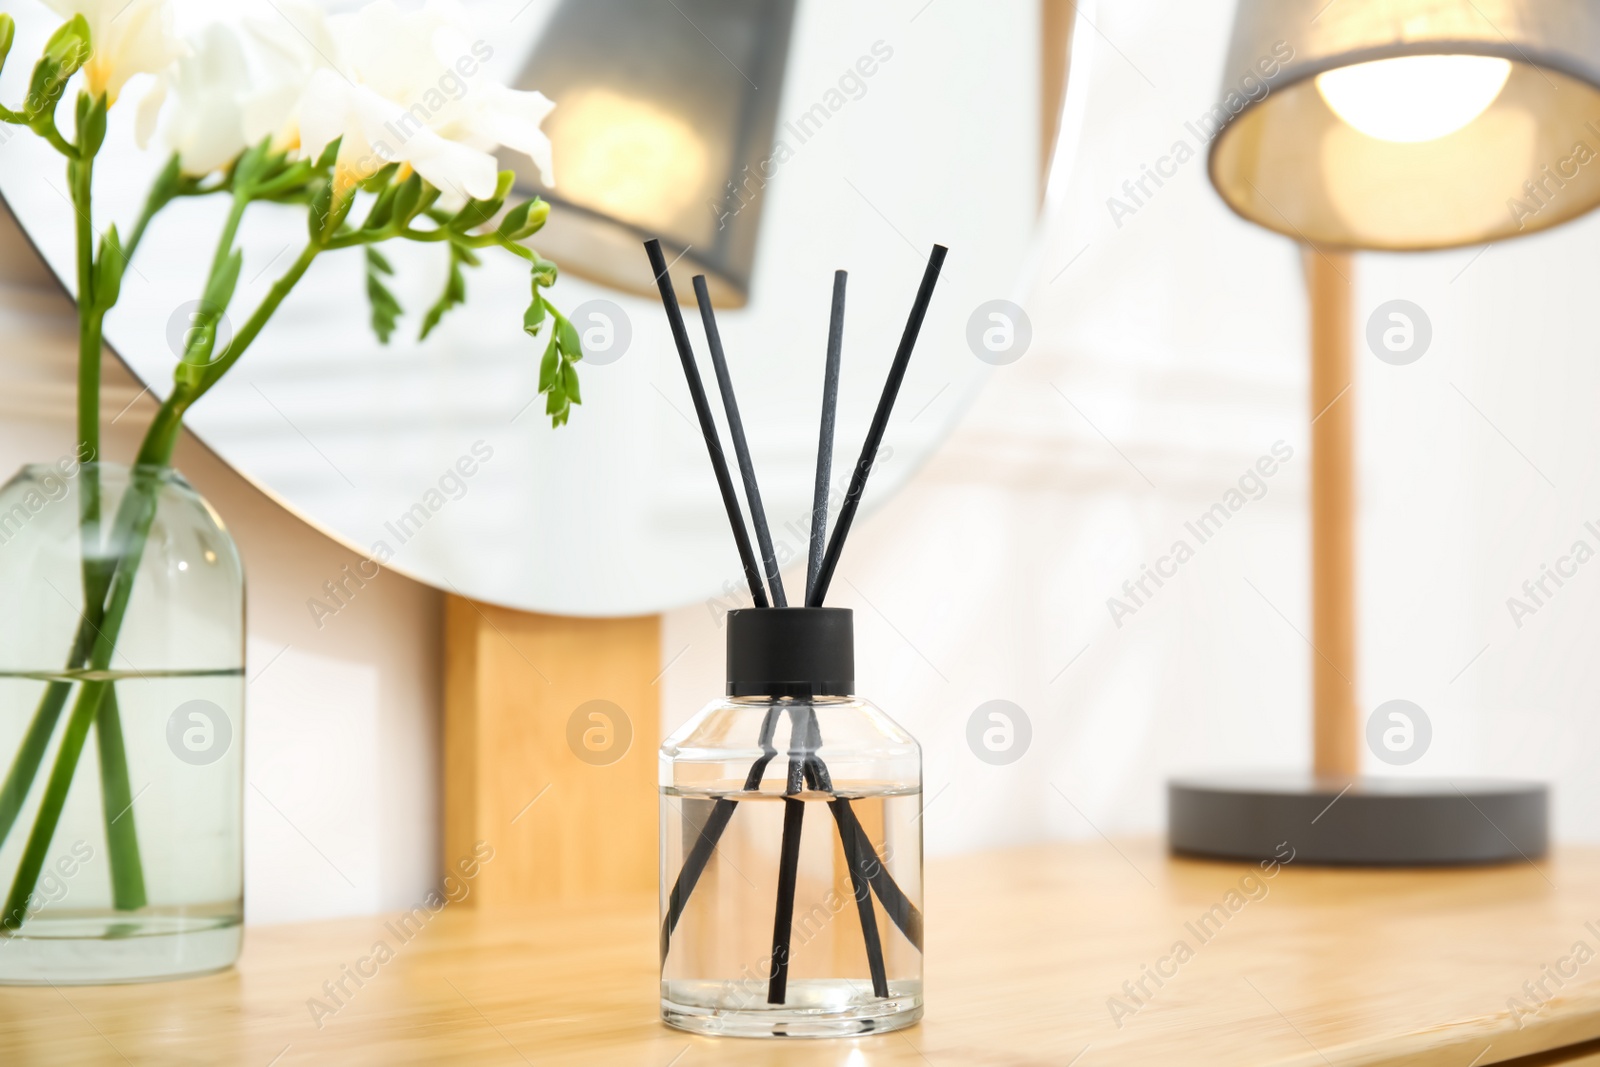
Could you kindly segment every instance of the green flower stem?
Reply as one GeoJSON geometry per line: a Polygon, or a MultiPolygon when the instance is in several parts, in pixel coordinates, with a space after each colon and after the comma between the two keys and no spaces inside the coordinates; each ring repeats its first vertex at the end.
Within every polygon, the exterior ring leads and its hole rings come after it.
{"type": "MultiPolygon", "coordinates": [[[[15,931],[27,916],[28,906],[49,851],[90,726],[94,724],[111,686],[109,679],[84,679],[67,722],[37,815],[0,918],[0,927],[15,931]]],[[[90,672],[108,671],[137,574],[138,562],[155,516],[159,479],[151,472],[135,469],[128,493],[124,496],[115,527],[129,531],[126,539],[116,542],[130,550],[114,553],[119,562],[108,589],[102,625],[96,631],[88,661],[90,672]]],[[[126,869],[119,879],[131,885],[131,876],[126,869]]],[[[110,835],[107,846],[114,847],[115,835],[110,835]]]]}
{"type": "MultiPolygon", "coordinates": [[[[0,846],[6,840],[31,788],[73,684],[69,681],[60,680],[49,683],[3,783],[0,787],[0,846]]],[[[76,669],[87,655],[90,627],[81,622],[69,661],[69,670],[76,669]]]]}
{"type": "Polygon", "coordinates": [[[161,405],[146,434],[136,460],[137,465],[162,466],[169,465],[186,410],[210,389],[243,354],[303,275],[322,248],[309,243],[288,271],[275,282],[261,304],[236,334],[224,355],[208,367],[199,384],[194,386],[179,382],[161,405]]]}
{"type": "MultiPolygon", "coordinates": [[[[112,555],[118,561],[102,623],[95,630],[93,667],[104,648],[104,662],[98,670],[109,664],[153,517],[157,482],[144,487],[137,469],[169,467],[185,411],[210,388],[247,349],[322,249],[313,243],[307,246],[287,272],[274,283],[266,297],[235,337],[223,359],[212,365],[199,387],[177,384],[159,409],[139,450],[134,478],[115,523],[114,542],[121,549],[112,555]]],[[[67,748],[80,714],[99,719],[116,716],[115,705],[108,700],[109,715],[102,710],[102,699],[90,690],[109,691],[109,683],[86,682],[72,713],[45,799],[61,780],[62,793],[49,820],[52,835],[83,741],[79,738],[74,749],[67,748]],[[70,761],[63,766],[62,759],[70,753],[70,761]]],[[[102,792],[108,820],[108,847],[115,858],[118,839],[132,839],[131,798],[125,760],[107,758],[107,748],[102,738],[102,792]],[[103,772],[108,765],[121,770],[109,777],[103,772]]],[[[33,890],[50,838],[38,839],[48,811],[43,803],[5,912],[8,922],[19,900],[24,903],[33,890]]],[[[143,873],[129,865],[120,875],[113,858],[113,890],[143,896],[143,873]]],[[[34,768],[43,754],[41,746],[34,768]]]]}
{"type": "MultiPolygon", "coordinates": [[[[79,330],[77,397],[77,455],[82,463],[94,463],[99,459],[100,445],[99,417],[101,356],[104,312],[96,298],[93,245],[92,200],[93,155],[75,151],[68,164],[70,192],[75,218],[79,330]]],[[[96,592],[103,594],[103,566],[96,550],[99,542],[100,492],[98,469],[91,467],[83,472],[80,494],[80,523],[82,535],[82,564],[85,612],[92,612],[101,601],[96,592]]]]}
{"type": "Polygon", "coordinates": [[[102,682],[86,681],[70,717],[31,833],[17,870],[4,912],[0,917],[0,926],[9,931],[17,930],[27,916],[29,903],[46,858],[89,727],[93,722],[103,686],[102,682]]]}
{"type": "MultiPolygon", "coordinates": [[[[144,906],[146,899],[133,813],[131,783],[114,691],[101,702],[95,717],[115,906],[122,910],[144,906]]],[[[49,687],[0,794],[0,841],[4,840],[41,763],[50,736],[64,706],[71,683],[53,682],[49,687]]],[[[121,620],[97,619],[113,571],[124,565],[136,570],[144,548],[146,531],[128,527],[132,514],[119,514],[113,539],[123,550],[99,556],[109,561],[106,573],[98,575],[92,588],[86,584],[86,604],[93,606],[80,626],[69,668],[81,666],[95,632],[109,637],[113,648],[121,620]]],[[[141,448],[137,463],[160,467],[169,466],[184,411],[203,391],[177,386],[161,408],[141,448]]],[[[268,300],[247,325],[234,349],[242,352],[309,265],[310,259],[305,260],[276,284],[268,300]]],[[[249,198],[237,195],[213,262],[214,273],[230,251],[249,198]]],[[[163,204],[151,201],[133,232],[136,243],[149,219],[163,204]]],[[[154,510],[154,500],[140,502],[138,513],[154,510]]],[[[139,493],[137,478],[129,498],[139,493]]]]}
{"type": "MultiPolygon", "coordinates": [[[[100,377],[104,319],[107,309],[96,284],[92,198],[94,151],[80,128],[74,157],[68,164],[72,200],[76,219],[76,249],[80,328],[78,387],[78,454],[84,463],[97,463],[100,458],[100,377]]],[[[120,909],[137,909],[146,903],[141,857],[131,805],[130,777],[119,712],[113,699],[102,703],[95,718],[102,796],[105,805],[108,860],[111,869],[114,905],[120,909]]],[[[115,554],[101,551],[101,489],[98,466],[90,466],[81,473],[80,506],[84,619],[74,645],[72,668],[80,664],[86,631],[99,629],[107,590],[119,561],[115,554]]],[[[47,690],[41,706],[54,709],[47,717],[51,733],[66,700],[47,690]]],[[[39,763],[36,758],[28,778],[30,787],[39,763]]],[[[117,255],[116,248],[107,246],[103,255],[117,255]]]]}
{"type": "Polygon", "coordinates": [[[378,244],[396,237],[422,243],[450,242],[460,247],[476,250],[491,247],[501,247],[529,261],[538,257],[534,251],[495,232],[482,233],[460,232],[441,226],[437,228],[420,230],[392,225],[378,230],[356,230],[340,234],[329,241],[327,248],[331,250],[378,244]]]}
{"type": "MultiPolygon", "coordinates": [[[[100,460],[100,376],[104,318],[109,297],[97,291],[92,204],[92,183],[95,154],[80,128],[77,159],[69,162],[76,226],[80,329],[78,410],[79,454],[85,462],[100,460]]],[[[99,704],[94,718],[114,907],[131,911],[147,904],[140,851],[132,805],[129,768],[120,715],[113,694],[99,704]]],[[[98,633],[104,626],[102,608],[115,572],[123,562],[115,549],[121,541],[114,541],[107,552],[101,544],[102,500],[98,466],[91,466],[82,472],[82,578],[84,594],[84,623],[98,633]]],[[[102,245],[102,256],[123,255],[109,242],[102,245]]]]}
{"type": "Polygon", "coordinates": [[[218,240],[210,270],[208,281],[218,273],[226,259],[232,251],[243,215],[252,199],[247,191],[236,191],[232,198],[230,211],[218,240]]]}
{"type": "Polygon", "coordinates": [[[191,404],[216,384],[250,346],[317,257],[323,251],[323,247],[313,242],[306,246],[288,270],[272,286],[255,311],[237,332],[224,355],[210,365],[198,389],[187,402],[191,404]]]}
{"type": "MultiPolygon", "coordinates": [[[[117,564],[106,599],[103,621],[95,628],[89,666],[100,671],[109,666],[153,517],[159,482],[139,471],[169,466],[186,409],[210,388],[247,349],[322,249],[312,242],[275,284],[236,336],[224,358],[211,366],[198,388],[178,384],[162,404],[141,445],[132,481],[116,520],[113,535],[117,564]]],[[[85,681],[70,716],[40,808],[0,919],[0,926],[15,930],[26,915],[27,902],[37,885],[90,724],[96,721],[111,685],[106,681],[85,681]]],[[[114,850],[120,834],[132,834],[114,827],[132,816],[112,810],[111,793],[128,790],[122,782],[104,783],[102,789],[108,820],[108,847],[114,850]]],[[[118,875],[113,864],[113,884],[116,891],[134,886],[133,873],[118,875]]],[[[42,760],[42,744],[33,766],[42,760]]],[[[142,874],[137,882],[142,894],[142,874]]]]}
{"type": "Polygon", "coordinates": [[[71,194],[76,217],[76,242],[78,299],[80,323],[77,423],[80,460],[90,463],[99,457],[100,368],[103,314],[94,295],[93,231],[91,208],[93,157],[76,159],[69,163],[71,194]]]}
{"type": "Polygon", "coordinates": [[[95,730],[102,786],[102,802],[107,836],[113,905],[117,910],[137,910],[148,902],[133,812],[134,798],[129,775],[129,767],[114,683],[108,683],[106,692],[96,715],[95,730]]]}
{"type": "MultiPolygon", "coordinates": [[[[99,457],[99,375],[105,310],[94,292],[92,206],[92,155],[80,157],[75,148],[69,157],[72,198],[76,215],[80,328],[78,425],[81,455],[87,462],[99,457]]],[[[132,804],[131,784],[119,712],[113,691],[96,713],[95,722],[114,903],[118,909],[135,909],[147,903],[132,804]]],[[[81,668],[102,625],[106,593],[122,554],[99,552],[101,505],[98,472],[92,468],[83,474],[80,518],[83,534],[84,613],[67,662],[68,672],[81,668]]],[[[9,836],[35,779],[73,684],[70,680],[49,682],[0,791],[0,844],[9,836]]],[[[157,184],[144,206],[121,256],[131,259],[151,220],[174,196],[171,185],[157,184]]],[[[242,206],[237,203],[218,255],[225,255],[236,233],[242,206]]],[[[136,548],[127,541],[124,527],[114,537],[114,544],[128,544],[134,566],[142,555],[144,538],[140,537],[136,548]]],[[[217,191],[198,186],[189,196],[217,191]]],[[[161,465],[170,459],[170,445],[161,465]]]]}
{"type": "MultiPolygon", "coordinates": [[[[322,251],[375,244],[395,238],[424,242],[449,242],[462,261],[475,263],[469,251],[497,245],[534,264],[534,299],[563,327],[567,323],[537,291],[555,277],[553,265],[543,274],[539,255],[501,232],[472,232],[463,222],[458,230],[430,211],[436,229],[410,229],[412,213],[369,230],[342,228],[350,204],[324,174],[333,164],[333,155],[284,168],[281,161],[248,152],[232,165],[225,180],[209,186],[181,176],[174,159],[156,182],[120,254],[114,236],[107,236],[102,253],[130,258],[155,214],[176,198],[228,191],[234,200],[210,270],[207,293],[225,308],[237,278],[240,257],[233,247],[244,209],[255,199],[308,203],[313,214],[310,241],[235,335],[228,348],[209,363],[181,365],[173,386],[148,428],[136,457],[133,480],[113,520],[109,546],[100,547],[101,503],[97,476],[91,469],[83,487],[85,612],[68,661],[68,678],[82,666],[91,674],[109,670],[156,509],[160,470],[169,467],[187,410],[225,375],[249,347],[322,251]]],[[[33,825],[0,916],[0,929],[16,930],[27,917],[27,907],[41,874],[91,727],[96,731],[114,898],[117,909],[141,908],[147,899],[131,809],[133,797],[113,680],[86,677],[78,688],[33,825]]],[[[57,135],[50,140],[67,156],[78,225],[80,312],[79,437],[85,461],[99,456],[99,365],[104,315],[114,301],[120,274],[94,262],[90,202],[93,151],[81,151],[57,135]],[[106,294],[94,292],[100,277],[110,278],[106,294]]],[[[0,792],[0,844],[5,839],[31,789],[75,682],[50,682],[0,792]]],[[[424,204],[438,194],[423,190],[424,204]]],[[[268,153],[265,141],[253,152],[268,153]]]]}
{"type": "Polygon", "coordinates": [[[66,140],[52,122],[35,128],[45,139],[63,155],[71,159],[76,159],[78,155],[76,147],[66,140]]]}
{"type": "MultiPolygon", "coordinates": [[[[0,844],[4,843],[24,803],[74,683],[58,679],[48,684],[0,790],[0,844]]],[[[66,665],[67,672],[80,668],[88,654],[110,577],[109,568],[98,561],[97,547],[100,509],[98,473],[92,469],[83,472],[80,494],[80,522],[83,550],[84,618],[80,622],[66,665]]],[[[80,354],[79,371],[80,402],[78,413],[80,448],[98,449],[98,409],[96,404],[93,418],[84,417],[89,409],[81,402],[86,380],[90,390],[98,395],[99,375],[100,315],[85,303],[80,301],[80,354]]],[[[83,220],[88,216],[88,181],[74,181],[72,191],[79,218],[80,291],[93,271],[85,270],[81,261],[85,233],[93,233],[83,220]]],[[[92,462],[93,454],[80,451],[79,455],[92,462]]]]}
{"type": "MultiPolygon", "coordinates": [[[[93,295],[92,156],[81,159],[77,147],[63,143],[56,145],[69,159],[70,194],[76,217],[77,280],[79,293],[79,350],[77,428],[80,461],[88,463],[98,459],[100,368],[103,315],[93,295]]],[[[71,689],[71,681],[49,682],[0,790],[0,845],[6,840],[32,785],[71,689]]],[[[83,472],[80,501],[84,613],[66,663],[67,672],[80,668],[89,653],[110,573],[98,552],[100,505],[98,472],[92,468],[83,472]]]]}
{"type": "MultiPolygon", "coordinates": [[[[84,609],[62,679],[49,682],[0,789],[0,845],[7,839],[30,792],[73,687],[72,675],[83,666],[104,671],[110,664],[156,508],[159,480],[136,465],[133,481],[118,510],[109,545],[103,545],[101,485],[97,468],[85,470],[79,494],[84,609]]],[[[234,202],[211,268],[212,281],[231,257],[242,213],[252,198],[248,182],[238,183],[240,160],[224,181],[210,186],[181,176],[175,157],[153,185],[130,236],[119,251],[114,233],[102,241],[102,255],[119,256],[121,263],[95,264],[92,204],[93,163],[104,131],[105,100],[81,99],[76,144],[67,142],[54,125],[0,108],[0,121],[29,125],[65,156],[75,216],[80,331],[77,416],[78,456],[85,464],[100,460],[100,371],[104,316],[116,299],[117,277],[142,240],[153,216],[175,198],[231,191],[234,202]],[[113,279],[104,293],[98,291],[103,272],[113,279]]],[[[65,728],[35,821],[0,919],[0,928],[16,930],[27,917],[27,906],[41,873],[91,726],[95,727],[115,907],[122,910],[142,907],[147,901],[134,821],[126,748],[113,682],[84,679],[65,728]]],[[[246,349],[328,241],[326,236],[306,249],[287,275],[278,281],[226,354],[189,381],[179,380],[148,429],[136,462],[163,469],[169,465],[187,407],[212,387],[246,349]]],[[[274,199],[300,199],[313,168],[303,165],[268,177],[258,190],[274,199]]]]}

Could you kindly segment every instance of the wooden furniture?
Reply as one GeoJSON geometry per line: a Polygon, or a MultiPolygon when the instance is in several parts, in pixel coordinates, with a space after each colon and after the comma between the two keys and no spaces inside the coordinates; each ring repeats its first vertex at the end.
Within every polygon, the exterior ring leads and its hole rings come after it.
{"type": "Polygon", "coordinates": [[[1306,248],[1304,252],[1310,322],[1310,387],[1311,451],[1310,502],[1312,593],[1313,771],[1318,776],[1350,778],[1360,774],[1362,730],[1356,688],[1356,559],[1355,416],[1357,406],[1353,388],[1352,283],[1355,263],[1352,255],[1306,248]]]}
{"type": "MultiPolygon", "coordinates": [[[[1492,1064],[1600,1064],[1600,1004],[1600,849],[1564,849],[1547,862],[1490,869],[1380,872],[1283,866],[1269,877],[1257,866],[1170,859],[1156,843],[1094,841],[931,861],[928,874],[927,1017],[908,1032],[844,1041],[786,1042],[691,1038],[657,1022],[655,895],[622,893],[520,910],[447,906],[438,911],[249,930],[238,969],[190,981],[124,987],[0,988],[0,1064],[345,1064],[762,1065],[1122,1065],[1127,1064],[1464,1067],[1492,1064]],[[1544,986],[1542,1009],[1523,983],[1544,986]],[[1172,953],[1181,940],[1193,953],[1179,962],[1172,953]],[[1520,1020],[1508,1008],[1508,997],[1526,1006],[1520,1020]],[[1557,1048],[1557,1058],[1517,1059],[1557,1048]]],[[[477,882],[488,887],[502,856],[484,862],[477,882]]]]}
{"type": "Polygon", "coordinates": [[[445,616],[444,869],[453,869],[482,842],[495,849],[496,861],[482,870],[471,904],[499,905],[582,899],[601,891],[653,892],[657,881],[656,753],[659,741],[660,616],[599,619],[532,614],[449,596],[445,616]]]}

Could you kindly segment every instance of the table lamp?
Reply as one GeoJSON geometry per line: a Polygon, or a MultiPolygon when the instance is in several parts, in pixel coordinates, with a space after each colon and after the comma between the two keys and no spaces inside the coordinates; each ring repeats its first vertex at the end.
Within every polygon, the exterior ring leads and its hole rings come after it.
{"type": "Polygon", "coordinates": [[[1548,797],[1543,784],[1360,776],[1363,729],[1356,692],[1354,397],[1350,395],[1353,250],[1423,251],[1490,242],[1554,227],[1600,204],[1600,168],[1585,168],[1600,138],[1600,13],[1592,4],[1527,0],[1240,0],[1228,59],[1226,96],[1213,110],[1217,130],[1209,150],[1209,177],[1225,203],[1241,217],[1303,243],[1310,305],[1311,535],[1314,752],[1311,775],[1183,778],[1168,782],[1169,840],[1174,852],[1260,860],[1288,839],[1302,861],[1386,865],[1485,863],[1536,857],[1546,851],[1548,797]]]}
{"type": "Polygon", "coordinates": [[[561,0],[515,84],[540,91],[560,103],[544,124],[560,169],[554,185],[546,187],[537,168],[508,153],[504,165],[516,169],[519,189],[540,194],[554,206],[540,248],[565,269],[630,293],[653,295],[657,283],[637,250],[646,238],[661,238],[679,290],[689,292],[692,275],[703,274],[717,307],[744,307],[750,295],[765,188],[791,153],[826,119],[797,113],[794,133],[780,128],[779,108],[795,18],[796,0],[681,0],[667,5],[631,0],[561,0]]]}

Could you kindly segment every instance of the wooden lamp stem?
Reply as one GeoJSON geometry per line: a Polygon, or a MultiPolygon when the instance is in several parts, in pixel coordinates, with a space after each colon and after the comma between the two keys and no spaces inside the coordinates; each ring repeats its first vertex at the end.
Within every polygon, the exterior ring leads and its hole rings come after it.
{"type": "Polygon", "coordinates": [[[1353,777],[1360,773],[1360,728],[1356,686],[1355,438],[1352,351],[1352,256],[1304,250],[1310,313],[1311,353],[1310,394],[1311,440],[1310,510],[1311,526],[1313,729],[1313,768],[1316,776],[1353,777]]]}

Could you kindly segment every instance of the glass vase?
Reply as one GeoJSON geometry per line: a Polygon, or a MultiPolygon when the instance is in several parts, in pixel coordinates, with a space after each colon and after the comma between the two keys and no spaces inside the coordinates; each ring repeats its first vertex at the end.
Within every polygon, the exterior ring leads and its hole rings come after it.
{"type": "Polygon", "coordinates": [[[916,741],[874,704],[849,693],[854,666],[828,667],[829,653],[816,654],[815,613],[829,613],[849,637],[849,612],[843,609],[770,608],[729,613],[729,697],[713,701],[668,738],[660,748],[661,1010],[667,1024],[698,1033],[737,1036],[832,1037],[893,1030],[913,1024],[922,1015],[922,923],[921,752],[916,741]]]}
{"type": "Polygon", "coordinates": [[[179,474],[170,469],[64,461],[25,467],[0,489],[0,768],[0,908],[0,983],[104,983],[175,977],[226,968],[239,954],[242,914],[243,573],[235,545],[216,513],[179,474]]]}

